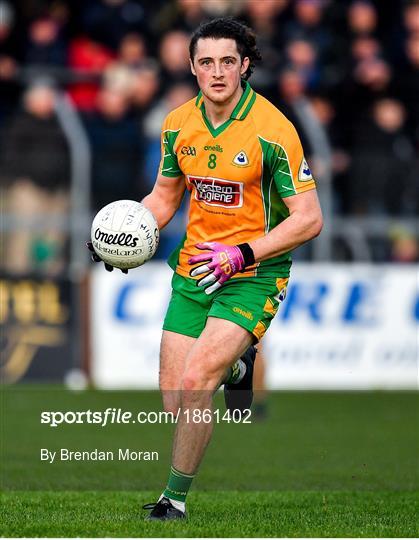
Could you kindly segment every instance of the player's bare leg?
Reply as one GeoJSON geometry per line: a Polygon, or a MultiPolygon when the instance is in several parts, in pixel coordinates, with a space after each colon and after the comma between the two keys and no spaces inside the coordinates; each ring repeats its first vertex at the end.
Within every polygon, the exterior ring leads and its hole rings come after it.
{"type": "Polygon", "coordinates": [[[196,340],[197,339],[170,331],[163,331],[160,352],[160,361],[159,384],[162,395],[164,410],[176,414],[181,405],[180,396],[180,392],[182,384],[182,377],[185,370],[186,360],[196,340]]]}
{"type": "Polygon", "coordinates": [[[212,396],[232,366],[253,341],[253,337],[248,331],[229,321],[209,317],[205,328],[198,339],[167,331],[163,333],[161,348],[160,381],[165,410],[176,412],[180,406],[182,413],[179,418],[174,437],[171,469],[168,483],[158,502],[146,505],[142,508],[152,510],[147,519],[166,520],[184,518],[186,495],[210,439],[212,431],[212,396]],[[198,421],[193,421],[193,411],[198,411],[198,421]],[[210,419],[201,415],[207,408],[210,419]]]}
{"type": "MultiPolygon", "coordinates": [[[[180,396],[180,392],[182,385],[182,377],[184,373],[187,359],[196,339],[188,336],[169,331],[163,331],[161,343],[160,356],[159,385],[162,395],[164,410],[176,414],[181,405],[180,396]]],[[[221,385],[231,374],[231,369],[227,368],[220,382],[221,385]]]]}
{"type": "Polygon", "coordinates": [[[203,411],[207,409],[212,411],[212,398],[213,394],[220,384],[228,368],[243,354],[253,341],[253,337],[248,331],[232,322],[227,320],[209,317],[206,326],[201,335],[194,344],[188,356],[182,380],[182,414],[179,419],[175,434],[173,452],[173,466],[178,470],[191,475],[195,474],[201,461],[212,432],[212,420],[208,422],[203,420],[196,422],[190,421],[194,410],[203,411]]]}

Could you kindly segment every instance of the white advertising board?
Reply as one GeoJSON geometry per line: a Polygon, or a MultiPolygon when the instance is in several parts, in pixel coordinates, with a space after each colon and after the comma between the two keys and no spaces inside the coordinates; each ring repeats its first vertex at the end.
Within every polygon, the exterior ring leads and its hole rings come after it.
{"type": "MultiPolygon", "coordinates": [[[[418,330],[419,314],[418,267],[391,265],[312,265],[294,263],[287,296],[263,341],[267,365],[267,385],[273,389],[376,389],[418,388],[418,330]]],[[[170,297],[170,283],[172,272],[165,263],[151,262],[125,275],[117,271],[109,273],[99,266],[93,270],[91,291],[92,297],[92,360],[91,371],[94,384],[100,388],[157,388],[159,352],[162,323],[170,297]]]]}

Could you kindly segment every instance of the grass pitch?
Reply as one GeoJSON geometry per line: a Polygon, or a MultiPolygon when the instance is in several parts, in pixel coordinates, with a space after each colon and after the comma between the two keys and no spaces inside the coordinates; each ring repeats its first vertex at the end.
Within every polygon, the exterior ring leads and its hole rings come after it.
{"type": "MultiPolygon", "coordinates": [[[[160,397],[154,392],[97,392],[72,393],[56,387],[18,386],[2,389],[1,497],[0,532],[1,536],[182,537],[216,536],[221,537],[351,537],[418,537],[417,506],[418,406],[416,393],[410,392],[368,392],[352,393],[291,392],[271,393],[268,420],[247,425],[220,424],[215,426],[213,439],[188,499],[188,522],[157,524],[144,521],[140,505],[156,500],[166,480],[170,461],[170,449],[173,426],[141,425],[99,427],[90,425],[69,425],[53,428],[40,424],[40,412],[47,410],[103,410],[110,406],[131,410],[160,410],[160,397]],[[98,462],[42,463],[39,458],[39,448],[58,449],[62,447],[76,450],[125,448],[159,450],[159,462],[98,462]]],[[[223,407],[220,399],[216,406],[223,407]]]]}
{"type": "Polygon", "coordinates": [[[3,495],[3,520],[2,533],[7,536],[52,537],[209,537],[416,537],[418,531],[413,521],[415,506],[413,494],[394,492],[243,492],[193,493],[188,504],[189,518],[187,522],[157,523],[143,521],[139,506],[145,501],[153,501],[156,493],[146,492],[123,492],[17,492],[3,495]]]}

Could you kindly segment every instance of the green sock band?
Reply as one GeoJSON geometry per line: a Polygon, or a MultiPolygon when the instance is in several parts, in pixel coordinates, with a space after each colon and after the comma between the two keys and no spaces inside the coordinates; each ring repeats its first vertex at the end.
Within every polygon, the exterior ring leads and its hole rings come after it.
{"type": "Polygon", "coordinates": [[[163,493],[165,497],[167,497],[178,501],[185,502],[188,492],[194,478],[194,475],[186,474],[181,472],[177,470],[172,466],[171,468],[167,485],[163,493]]]}

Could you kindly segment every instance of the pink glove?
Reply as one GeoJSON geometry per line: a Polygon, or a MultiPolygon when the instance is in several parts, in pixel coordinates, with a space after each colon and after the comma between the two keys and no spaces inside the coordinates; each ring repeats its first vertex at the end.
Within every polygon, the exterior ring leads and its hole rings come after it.
{"type": "Polygon", "coordinates": [[[187,262],[192,265],[199,263],[205,263],[193,269],[189,274],[193,277],[204,274],[208,274],[196,283],[200,287],[210,286],[205,288],[205,293],[208,295],[220,288],[223,284],[235,274],[246,268],[244,256],[240,247],[228,245],[216,242],[203,242],[195,245],[199,249],[205,249],[210,250],[210,253],[204,253],[191,257],[187,262]]]}

